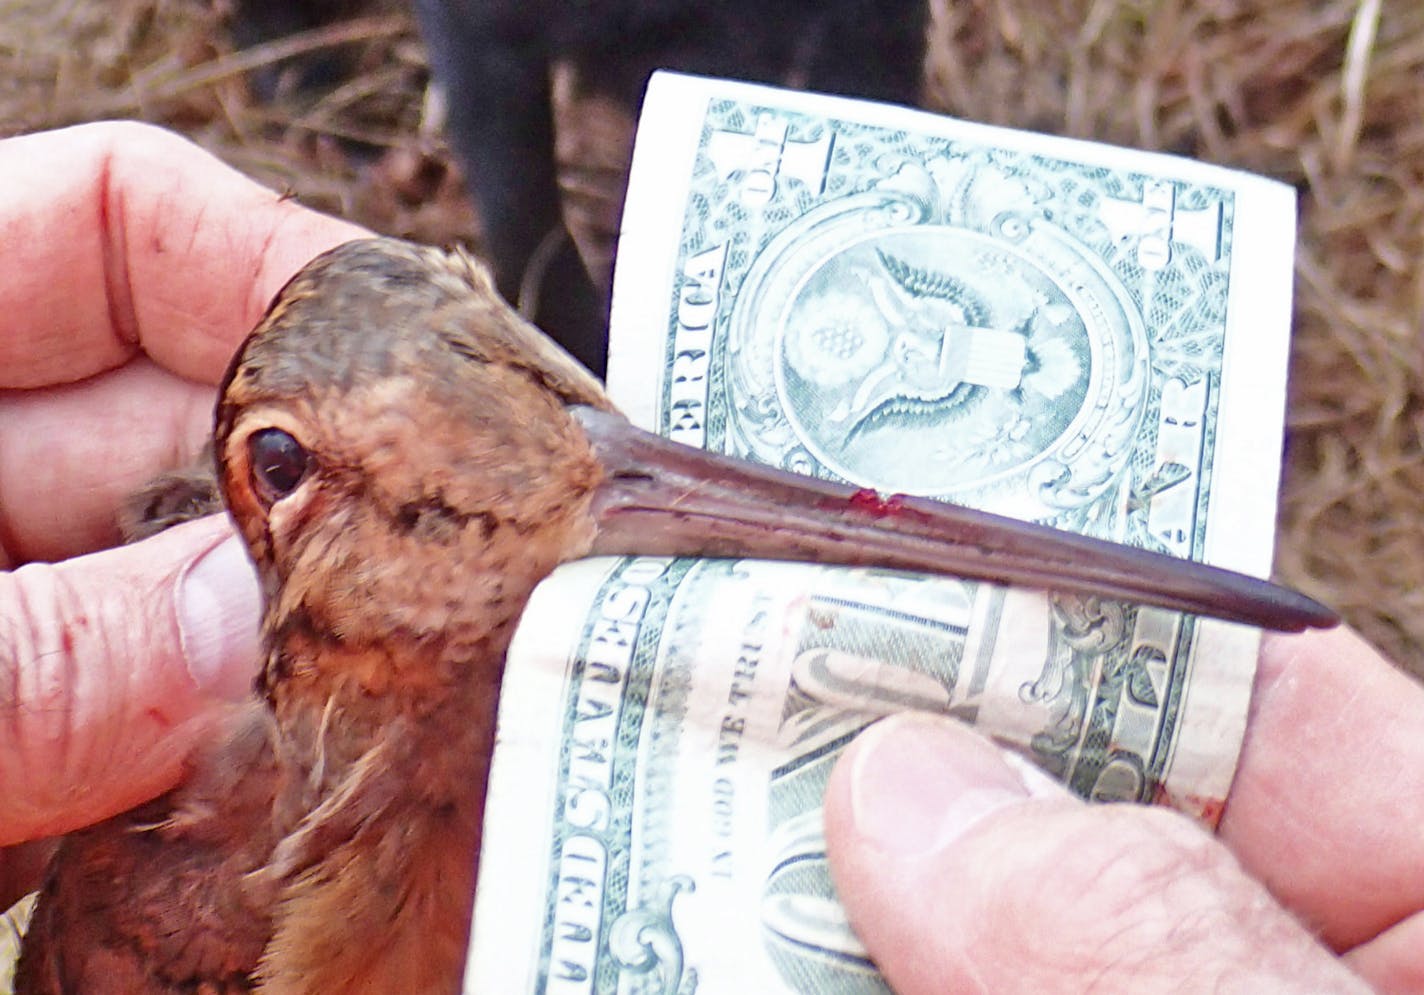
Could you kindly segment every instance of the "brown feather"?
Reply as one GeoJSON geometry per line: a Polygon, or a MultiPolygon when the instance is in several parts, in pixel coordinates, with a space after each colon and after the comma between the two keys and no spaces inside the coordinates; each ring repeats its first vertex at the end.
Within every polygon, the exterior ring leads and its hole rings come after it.
{"type": "Polygon", "coordinates": [[[233,362],[217,412],[216,451],[222,493],[253,554],[266,599],[261,699],[232,719],[213,745],[193,756],[188,781],[160,799],[66,840],[53,866],[22,953],[16,995],[221,993],[456,992],[463,966],[498,683],[512,627],[534,585],[561,561],[585,553],[594,536],[588,502],[602,472],[565,407],[576,403],[612,410],[596,380],[501,302],[483,269],[467,257],[385,239],[350,243],[318,258],[288,284],[233,362]],[[311,455],[312,470],[290,494],[273,502],[255,484],[250,445],[255,432],[285,430],[311,455]]]}

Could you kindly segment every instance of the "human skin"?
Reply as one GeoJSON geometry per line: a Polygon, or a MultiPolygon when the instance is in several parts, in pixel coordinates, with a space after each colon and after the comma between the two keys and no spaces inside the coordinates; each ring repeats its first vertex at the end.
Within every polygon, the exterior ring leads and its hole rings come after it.
{"type": "MultiPolygon", "coordinates": [[[[311,212],[243,178],[176,136],[148,126],[106,123],[0,142],[0,235],[9,255],[0,272],[0,569],[0,699],[0,845],[45,837],[102,819],[169,788],[180,774],[184,747],[222,703],[245,695],[255,668],[257,589],[225,518],[202,519],[129,547],[115,548],[114,509],[133,488],[196,453],[210,432],[214,388],[232,352],[286,278],[316,253],[365,232],[311,212]]],[[[847,752],[827,793],[827,840],[841,895],[871,952],[900,991],[1342,990],[1424,991],[1424,731],[1424,692],[1349,632],[1266,637],[1241,766],[1217,837],[1168,812],[1132,807],[1086,807],[962,727],[917,719],[882,722],[847,752]]],[[[0,902],[34,883],[34,850],[0,851],[0,902]]]]}
{"type": "Polygon", "coordinates": [[[255,670],[257,594],[250,567],[224,516],[195,522],[134,546],[116,548],[115,510],[122,498],[162,470],[193,458],[211,432],[214,389],[233,351],[286,279],[316,253],[366,232],[355,226],[314,213],[238,174],[177,135],[145,125],[109,122],[0,141],[0,240],[7,252],[0,274],[0,569],[0,640],[0,845],[66,831],[122,811],[170,786],[179,773],[185,744],[217,702],[246,694],[255,670]]]}
{"type": "Polygon", "coordinates": [[[833,775],[826,801],[826,832],[833,875],[852,922],[898,991],[911,995],[930,992],[1225,991],[1260,992],[1424,991],[1424,702],[1424,691],[1348,629],[1264,638],[1241,763],[1216,837],[1173,813],[1140,806],[1087,806],[1026,765],[953,723],[902,718],[879,724],[850,747],[833,775]]]}

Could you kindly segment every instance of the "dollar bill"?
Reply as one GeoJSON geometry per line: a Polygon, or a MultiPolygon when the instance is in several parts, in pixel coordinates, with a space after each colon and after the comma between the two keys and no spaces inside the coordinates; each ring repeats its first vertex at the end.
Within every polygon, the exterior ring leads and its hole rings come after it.
{"type": "MultiPolygon", "coordinates": [[[[609,391],[638,424],[684,442],[888,492],[919,493],[1264,575],[1271,556],[1288,330],[1293,196],[1277,183],[1177,159],[977,126],[908,110],[660,73],[644,102],[615,279],[609,391]]],[[[1255,631],[1157,609],[889,572],[753,562],[634,558],[587,561],[561,569],[536,591],[509,654],[490,788],[467,991],[613,992],[878,991],[884,987],[837,905],[824,864],[819,801],[831,764],[858,731],[884,713],[915,708],[976,724],[1092,800],[1166,802],[1210,824],[1221,812],[1239,751],[1258,644],[1255,631]]]]}
{"type": "Polygon", "coordinates": [[[665,74],[654,80],[645,103],[619,249],[608,382],[611,394],[635,423],[682,442],[880,490],[938,497],[1258,573],[1269,570],[1284,389],[1294,222],[1293,193],[1281,183],[1180,159],[975,125],[901,108],[665,74]]]}

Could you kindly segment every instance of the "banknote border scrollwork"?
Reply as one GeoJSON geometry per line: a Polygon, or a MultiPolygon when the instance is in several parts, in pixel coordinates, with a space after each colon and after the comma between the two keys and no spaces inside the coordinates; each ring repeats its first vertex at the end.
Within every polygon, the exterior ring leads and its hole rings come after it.
{"type": "MultiPolygon", "coordinates": [[[[616,737],[612,749],[614,755],[609,796],[615,799],[630,797],[635,785],[637,747],[662,627],[673,598],[685,578],[702,560],[674,559],[652,580],[635,586],[648,590],[649,600],[641,615],[626,675],[621,707],[616,719],[616,737]]],[[[549,879],[543,928],[539,943],[537,987],[540,992],[548,989],[554,934],[554,907],[559,897],[560,856],[571,837],[590,835],[586,830],[575,830],[562,816],[568,793],[570,761],[574,742],[575,709],[570,704],[578,700],[586,659],[596,631],[595,613],[589,614],[571,660],[565,700],[559,703],[565,716],[561,728],[558,785],[550,835],[549,879]]],[[[629,911],[627,904],[631,825],[635,815],[633,804],[614,805],[609,826],[600,839],[606,853],[597,943],[600,952],[607,948],[612,927],[629,911]]],[[[633,586],[625,579],[641,560],[630,556],[613,569],[599,587],[592,602],[599,606],[620,591],[633,586]]],[[[618,975],[625,968],[616,957],[599,956],[589,991],[614,991],[618,975]]],[[[669,915],[668,927],[676,940],[669,915]]]]}

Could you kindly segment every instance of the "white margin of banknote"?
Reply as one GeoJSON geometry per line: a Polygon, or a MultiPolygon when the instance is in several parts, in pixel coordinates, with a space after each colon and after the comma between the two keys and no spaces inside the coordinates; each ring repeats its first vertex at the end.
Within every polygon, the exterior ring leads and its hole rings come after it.
{"type": "MultiPolygon", "coordinates": [[[[1229,172],[1236,185],[1233,266],[1228,295],[1228,323],[1222,367],[1217,433],[1202,561],[1259,576],[1269,576],[1273,556],[1285,409],[1294,259],[1295,205],[1293,192],[1283,184],[1244,173],[1229,172]]],[[[1259,630],[1202,618],[1198,623],[1176,744],[1229,744],[1229,765],[1207,752],[1177,748],[1170,763],[1175,784],[1190,784],[1205,799],[1226,798],[1235,775],[1260,641],[1259,630]],[[1193,707],[1193,698],[1210,699],[1234,683],[1244,683],[1247,699],[1239,710],[1193,707]]]]}
{"type": "MultiPolygon", "coordinates": [[[[538,927],[548,898],[544,884],[553,854],[547,848],[550,823],[562,785],[558,777],[527,778],[527,771],[558,771],[568,676],[556,668],[530,666],[502,685],[494,752],[486,797],[486,814],[498,812],[499,818],[485,818],[475,904],[478,914],[473,923],[464,987],[465,995],[534,992],[543,933],[538,927]],[[483,857],[512,855],[530,859],[497,864],[483,857]]],[[[509,659],[547,660],[577,654],[595,596],[621,561],[617,558],[586,561],[577,575],[587,593],[563,605],[544,605],[547,597],[564,598],[569,588],[546,585],[535,589],[526,608],[526,618],[537,612],[541,626],[519,625],[509,652],[509,659]]]]}
{"type": "Polygon", "coordinates": [[[686,189],[697,153],[705,115],[679,112],[681,81],[697,79],[660,71],[650,81],[640,119],[639,134],[654,120],[657,139],[635,144],[615,264],[609,343],[607,386],[612,396],[624,395],[621,411],[636,425],[652,431],[655,424],[655,409],[663,385],[646,380],[649,359],[663,356],[666,338],[667,302],[673,286],[686,203],[686,189]],[[661,81],[674,80],[673,90],[668,90],[661,81]],[[615,336],[611,330],[616,327],[625,329],[615,336]]]}
{"type": "Polygon", "coordinates": [[[1293,281],[1295,206],[1293,190],[1283,184],[1240,172],[1231,174],[1239,183],[1233,239],[1233,265],[1227,301],[1228,321],[1221,375],[1221,398],[1217,415],[1218,433],[1212,471],[1211,498],[1203,560],[1262,577],[1270,574],[1274,543],[1285,409],[1293,281]]]}

